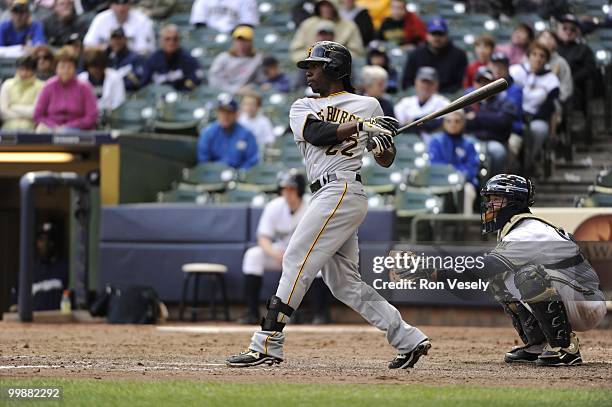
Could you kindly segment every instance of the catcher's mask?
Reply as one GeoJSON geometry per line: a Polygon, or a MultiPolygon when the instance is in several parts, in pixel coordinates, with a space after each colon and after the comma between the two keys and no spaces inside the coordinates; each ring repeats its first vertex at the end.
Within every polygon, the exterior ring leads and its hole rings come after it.
{"type": "Polygon", "coordinates": [[[481,206],[482,235],[501,229],[514,215],[527,211],[530,206],[533,205],[535,196],[532,182],[527,178],[521,176],[510,174],[500,174],[491,178],[481,190],[481,195],[483,199],[481,206]]]}

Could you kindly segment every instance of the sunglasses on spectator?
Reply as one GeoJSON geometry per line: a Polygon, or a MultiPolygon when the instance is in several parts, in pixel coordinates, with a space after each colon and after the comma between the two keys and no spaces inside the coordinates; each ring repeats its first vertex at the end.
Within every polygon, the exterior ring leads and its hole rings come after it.
{"type": "Polygon", "coordinates": [[[432,35],[435,36],[446,36],[447,34],[446,32],[442,31],[434,31],[429,33],[432,35]]]}
{"type": "Polygon", "coordinates": [[[563,26],[562,27],[564,31],[575,33],[576,31],[577,33],[577,28],[575,26],[571,25],[565,25],[563,26]]]}
{"type": "Polygon", "coordinates": [[[164,37],[163,40],[166,41],[178,42],[179,41],[179,37],[177,36],[174,36],[170,37],[164,37]]]}
{"type": "Polygon", "coordinates": [[[49,54],[43,54],[45,55],[40,55],[36,58],[38,59],[51,60],[53,59],[53,56],[49,54]]]}

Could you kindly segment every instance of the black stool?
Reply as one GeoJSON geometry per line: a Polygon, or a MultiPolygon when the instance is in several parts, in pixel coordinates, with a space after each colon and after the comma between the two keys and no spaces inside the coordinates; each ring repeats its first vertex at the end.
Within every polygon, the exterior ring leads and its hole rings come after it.
{"type": "Polygon", "coordinates": [[[193,286],[193,294],[191,310],[191,319],[194,323],[197,317],[196,312],[198,308],[198,293],[200,276],[202,275],[209,278],[211,290],[210,303],[211,319],[216,321],[216,309],[217,283],[220,284],[225,321],[229,321],[229,306],[228,302],[224,276],[227,272],[227,267],[221,264],[205,263],[189,263],[182,266],[182,270],[185,274],[184,279],[179,314],[179,320],[184,320],[185,303],[187,299],[187,293],[189,282],[193,276],[195,279],[193,286]]]}

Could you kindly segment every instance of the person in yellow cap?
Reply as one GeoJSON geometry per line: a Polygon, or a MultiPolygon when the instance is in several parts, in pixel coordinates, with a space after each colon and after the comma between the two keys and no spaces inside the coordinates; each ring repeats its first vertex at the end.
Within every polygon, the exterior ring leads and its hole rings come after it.
{"type": "Polygon", "coordinates": [[[233,30],[232,35],[232,44],[229,50],[222,53],[215,57],[209,70],[208,77],[210,86],[229,93],[235,93],[240,89],[256,80],[261,68],[263,58],[262,54],[256,51],[253,46],[254,31],[250,26],[244,25],[240,25],[233,30]]]}

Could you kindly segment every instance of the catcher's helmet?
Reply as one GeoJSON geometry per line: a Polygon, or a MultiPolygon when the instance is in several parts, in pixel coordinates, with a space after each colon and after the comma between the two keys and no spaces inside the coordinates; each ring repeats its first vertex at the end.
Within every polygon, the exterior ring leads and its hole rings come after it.
{"type": "Polygon", "coordinates": [[[299,69],[307,69],[309,61],[316,61],[323,62],[323,70],[330,79],[339,80],[346,78],[350,78],[352,58],[348,49],[341,44],[331,41],[318,41],[308,51],[307,58],[296,63],[299,69]]]}
{"type": "Polygon", "coordinates": [[[499,174],[488,180],[486,184],[482,189],[480,193],[483,198],[481,209],[482,233],[486,234],[500,229],[510,220],[512,216],[525,211],[534,204],[535,200],[534,186],[529,178],[511,174],[499,174]],[[494,203],[488,198],[492,195],[504,196],[507,200],[502,205],[495,207],[494,203]]]}

